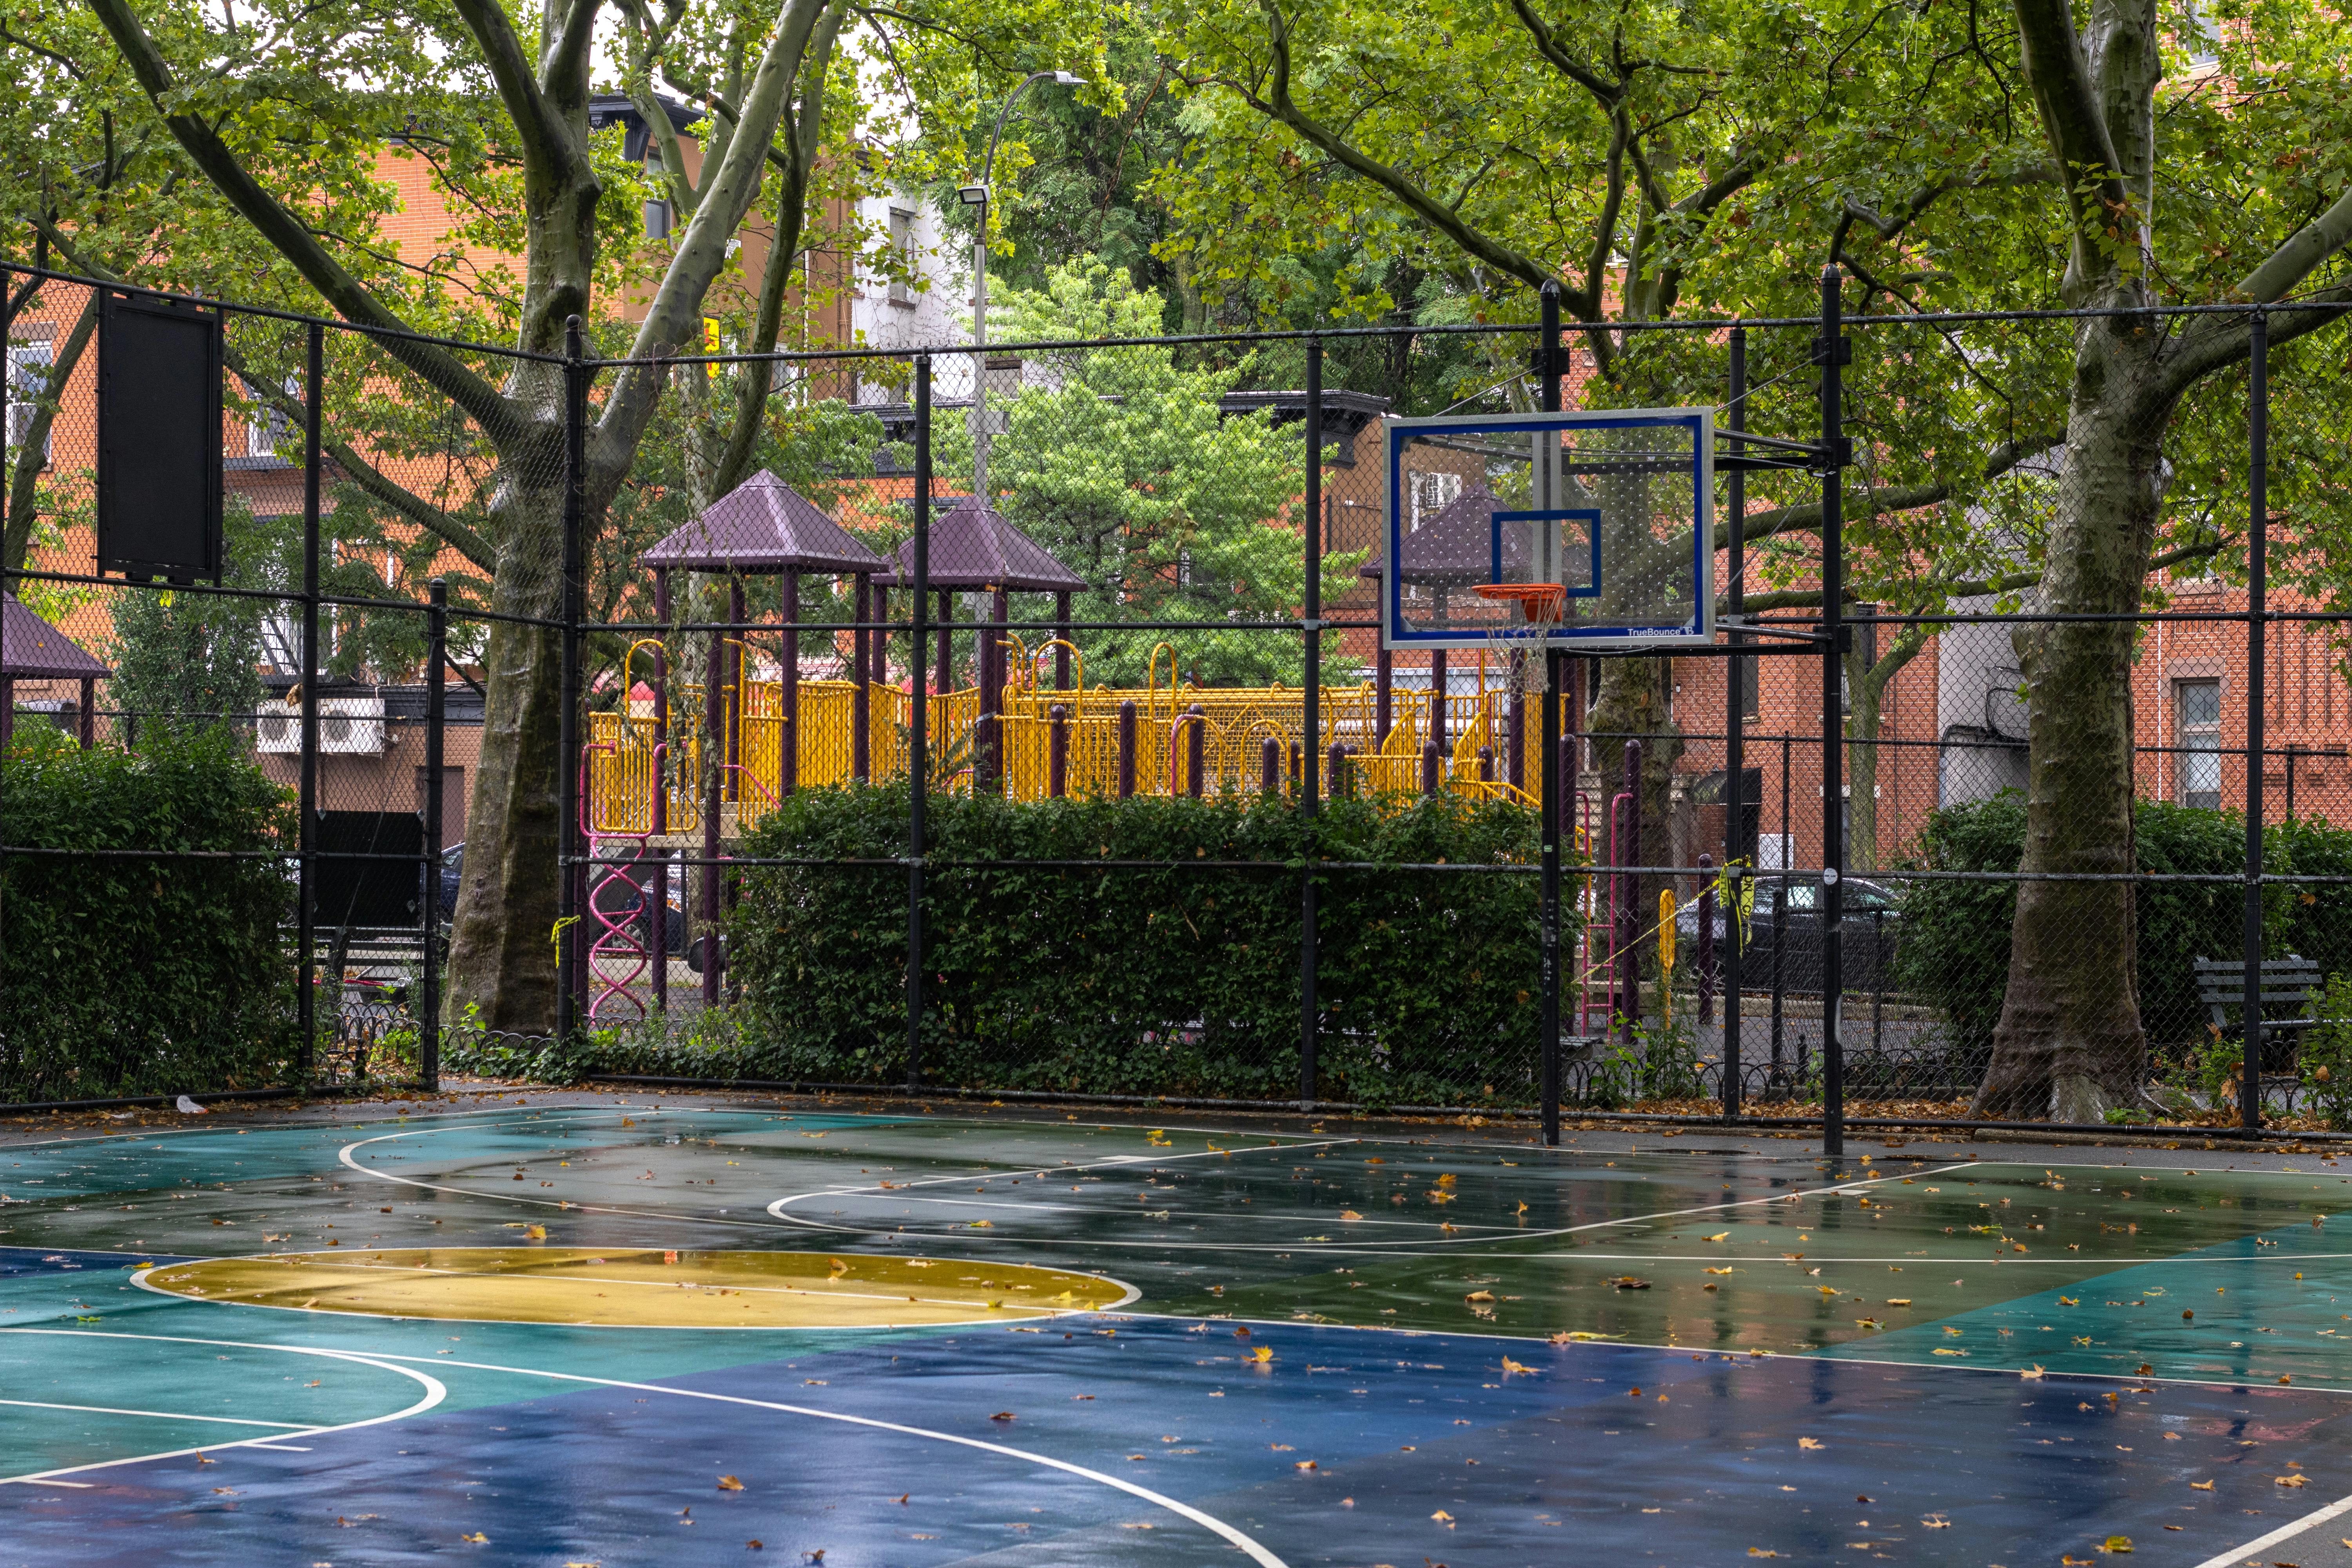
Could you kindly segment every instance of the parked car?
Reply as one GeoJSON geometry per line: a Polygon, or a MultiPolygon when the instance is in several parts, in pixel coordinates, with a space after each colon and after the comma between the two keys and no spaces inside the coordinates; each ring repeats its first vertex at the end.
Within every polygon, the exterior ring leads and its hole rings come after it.
{"type": "MultiPolygon", "coordinates": [[[[687,944],[684,868],[674,863],[667,866],[667,950],[672,955],[684,956],[687,944]]],[[[461,842],[443,850],[440,861],[440,903],[444,921],[454,918],[462,880],[464,847],[461,842]]],[[[629,914],[640,916],[641,941],[650,938],[650,922],[643,919],[646,901],[643,889],[626,890],[615,883],[594,895],[600,910],[615,916],[629,914]]]]}
{"type": "MultiPolygon", "coordinates": [[[[1742,957],[1741,989],[1751,994],[1773,989],[1775,949],[1780,949],[1780,986],[1785,994],[1819,995],[1822,986],[1822,887],[1817,873],[1775,873],[1756,877],[1756,897],[1742,957]]],[[[1883,885],[1850,875],[1843,881],[1842,964],[1846,993],[1875,991],[1892,979],[1894,954],[1901,931],[1901,899],[1883,885]]],[[[1698,928],[1696,901],[1685,904],[1677,918],[1678,938],[1695,960],[1698,928]]],[[[1714,921],[1718,969],[1727,938],[1726,911],[1718,907],[1714,921]]]]}

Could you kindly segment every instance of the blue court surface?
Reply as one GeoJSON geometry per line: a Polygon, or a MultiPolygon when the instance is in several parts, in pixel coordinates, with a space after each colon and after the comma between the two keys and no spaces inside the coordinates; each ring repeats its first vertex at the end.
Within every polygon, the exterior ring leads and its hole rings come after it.
{"type": "Polygon", "coordinates": [[[1797,1142],[1714,1148],[1617,1135],[1556,1151],[1433,1134],[1098,1124],[1054,1110],[973,1116],[526,1100],[469,1110],[317,1120],[255,1113],[0,1143],[0,1563],[824,1563],[827,1568],[1236,1563],[1409,1568],[1547,1563],[2047,1564],[2352,1564],[2352,1175],[2324,1155],[1914,1146],[1831,1167],[1797,1142]]]}

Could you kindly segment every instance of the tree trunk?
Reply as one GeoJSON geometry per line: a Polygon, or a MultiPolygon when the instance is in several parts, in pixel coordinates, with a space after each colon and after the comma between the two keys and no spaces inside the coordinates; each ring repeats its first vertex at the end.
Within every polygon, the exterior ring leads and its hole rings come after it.
{"type": "MultiPolygon", "coordinates": [[[[496,1031],[546,1037],[553,1032],[557,1008],[556,922],[559,910],[561,823],[561,635],[553,626],[499,620],[490,625],[485,660],[485,714],[467,820],[463,878],[449,941],[448,1016],[496,1031]]],[[[559,461],[546,462],[542,452],[512,455],[501,465],[504,475],[529,474],[496,510],[507,515],[500,533],[491,608],[502,615],[555,618],[562,613],[561,428],[548,441],[559,461]]]]}
{"type": "MultiPolygon", "coordinates": [[[[2130,882],[2026,881],[2019,886],[2008,986],[1986,1077],[1974,1100],[1974,1115],[2099,1121],[2109,1108],[2136,1102],[2146,1078],[2146,1044],[2137,1005],[2134,892],[2130,882]]],[[[2162,441],[2172,404],[2152,387],[2158,353],[2145,329],[2123,321],[2085,321],[2079,336],[2065,458],[2049,542],[2043,607],[2050,613],[2126,615],[2137,610],[2163,495],[2162,441]]],[[[2029,625],[2012,634],[2026,681],[2031,749],[2023,872],[2125,874],[2134,869],[2132,660],[2136,626],[2116,622],[2029,625]]]]}

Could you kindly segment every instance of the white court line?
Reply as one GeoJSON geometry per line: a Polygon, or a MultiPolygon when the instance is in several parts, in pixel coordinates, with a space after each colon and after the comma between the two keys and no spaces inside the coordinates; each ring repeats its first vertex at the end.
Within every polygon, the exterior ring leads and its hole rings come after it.
{"type": "MultiPolygon", "coordinates": [[[[406,1377],[425,1386],[425,1397],[404,1410],[358,1421],[301,1429],[299,1436],[322,1436],[396,1421],[430,1410],[446,1399],[446,1385],[422,1372],[367,1354],[320,1348],[274,1345],[251,1342],[96,1331],[11,1327],[0,1328],[0,1333],[193,1344],[239,1350],[315,1356],[370,1366],[406,1377]]],[[[267,1440],[255,1438],[152,1453],[2,1478],[0,1484],[25,1483],[74,1484],[54,1481],[57,1477],[83,1473],[118,1466],[257,1445],[267,1440]]]]}
{"type": "MultiPolygon", "coordinates": [[[[944,1442],[1007,1457],[1093,1480],[1160,1507],[1206,1529],[1248,1554],[1262,1568],[1289,1568],[1284,1561],[1242,1531],[1190,1505],[1119,1477],[1052,1457],[977,1438],[839,1412],[660,1384],[544,1371],[538,1369],[436,1358],[431,1365],[454,1366],[722,1403],[805,1416],[944,1442]]],[[[383,1352],[391,1360],[423,1360],[383,1352]]]]}
{"type": "Polygon", "coordinates": [[[0,1398],[0,1405],[198,1422],[267,1427],[306,1434],[318,1429],[310,1424],[275,1422],[220,1416],[0,1398]]]}

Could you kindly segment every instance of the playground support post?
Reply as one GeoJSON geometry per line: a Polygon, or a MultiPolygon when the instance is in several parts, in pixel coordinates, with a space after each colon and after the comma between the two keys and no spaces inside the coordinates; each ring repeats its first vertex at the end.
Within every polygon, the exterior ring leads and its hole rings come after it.
{"type": "Polygon", "coordinates": [[[1057,702],[1049,709],[1049,795],[1055,798],[1063,798],[1066,793],[1068,746],[1067,708],[1057,702]]]}
{"type": "MultiPolygon", "coordinates": [[[[1726,774],[1731,803],[1727,810],[1723,856],[1728,907],[1722,962],[1723,1027],[1721,1097],[1723,1120],[1735,1122],[1741,1108],[1741,998],[1743,946],[1741,876],[1756,868],[1743,866],[1741,857],[1747,852],[1744,731],[1743,656],[1736,652],[1727,660],[1726,774]]],[[[1745,471],[1735,468],[1727,477],[1727,511],[1730,522],[1727,572],[1727,616],[1735,625],[1728,640],[1736,650],[1747,640],[1736,625],[1744,612],[1744,569],[1745,471]]],[[[1731,431],[1744,430],[1747,395],[1747,328],[1735,325],[1729,334],[1729,384],[1725,425],[1731,431]]]]}
{"type": "Polygon", "coordinates": [[[853,634],[852,753],[853,777],[861,784],[870,778],[870,687],[878,673],[880,636],[868,630],[865,623],[881,618],[878,614],[869,614],[869,602],[873,596],[869,573],[853,574],[854,619],[858,625],[853,634]]]}
{"type": "Polygon", "coordinates": [[[1821,285],[1821,334],[1814,346],[1816,362],[1822,367],[1820,384],[1822,470],[1822,762],[1823,868],[1822,875],[1823,1152],[1832,1161],[1843,1157],[1843,947],[1844,858],[1842,658],[1851,634],[1843,619],[1842,470],[1843,467],[1842,369],[1851,352],[1842,323],[1842,274],[1833,263],[1823,270],[1821,285]]]}
{"type": "Polygon", "coordinates": [[[2241,1117],[2243,1127],[2253,1131],[2262,1126],[2263,1026],[2261,992],[2263,879],[2263,840],[2264,813],[2265,659],[2267,603],[2267,316],[2258,310],[2251,321],[2248,428],[2249,474],[2246,730],[2246,837],[2243,905],[2243,988],[2242,995],[2242,1054],[2240,1079],[2241,1117]]]}
{"type": "MultiPolygon", "coordinates": [[[[1542,1142],[1549,1147],[1559,1143],[1561,992],[1560,910],[1561,837],[1567,826],[1564,804],[1574,777],[1563,765],[1561,697],[1568,656],[1557,648],[1543,649],[1546,665],[1540,719],[1541,743],[1539,934],[1541,946],[1539,986],[1540,1108],[1542,1142]]],[[[1560,290],[1557,282],[1546,281],[1540,291],[1541,326],[1539,378],[1543,411],[1558,412],[1560,405],[1560,290]]]]}
{"type": "Polygon", "coordinates": [[[299,1034],[298,1079],[310,1083],[316,1061],[315,848],[318,789],[318,651],[320,640],[320,423],[323,391],[323,327],[314,321],[306,331],[303,507],[304,519],[300,729],[298,924],[299,970],[298,1019],[299,1034]]]}
{"type": "Polygon", "coordinates": [[[910,681],[908,880],[906,998],[908,1018],[907,1079],[909,1089],[920,1089],[922,1068],[924,849],[928,757],[928,695],[921,668],[926,636],[925,616],[928,592],[931,484],[931,360],[928,354],[916,356],[914,399],[915,447],[914,459],[912,567],[910,585],[910,681]]]}
{"type": "Polygon", "coordinates": [[[1134,795],[1137,772],[1137,741],[1138,710],[1132,699],[1122,701],[1118,709],[1118,731],[1117,794],[1119,799],[1130,798],[1134,795]]]}
{"type": "Polygon", "coordinates": [[[424,818],[422,946],[417,1026],[419,1044],[419,1087],[427,1093],[439,1088],[440,1026],[439,938],[440,890],[439,866],[445,834],[442,781],[445,764],[446,671],[447,642],[446,583],[437,576],[429,581],[425,693],[426,715],[424,818]]]}
{"type": "Polygon", "coordinates": [[[1320,758],[1319,695],[1321,674],[1321,607],[1322,534],[1315,521],[1322,513],[1322,440],[1321,416],[1323,346],[1319,337],[1307,342],[1305,384],[1306,467],[1302,536],[1305,547],[1304,601],[1302,616],[1303,678],[1303,740],[1306,754],[1299,798],[1305,865],[1301,879],[1301,1036],[1299,1095],[1302,1110],[1310,1110],[1318,1095],[1318,976],[1319,938],[1315,860],[1320,758]]]}
{"type": "Polygon", "coordinates": [[[779,795],[789,795],[797,791],[800,726],[800,661],[799,658],[800,572],[788,569],[782,574],[780,616],[782,626],[780,652],[782,719],[779,746],[779,795]]]}

